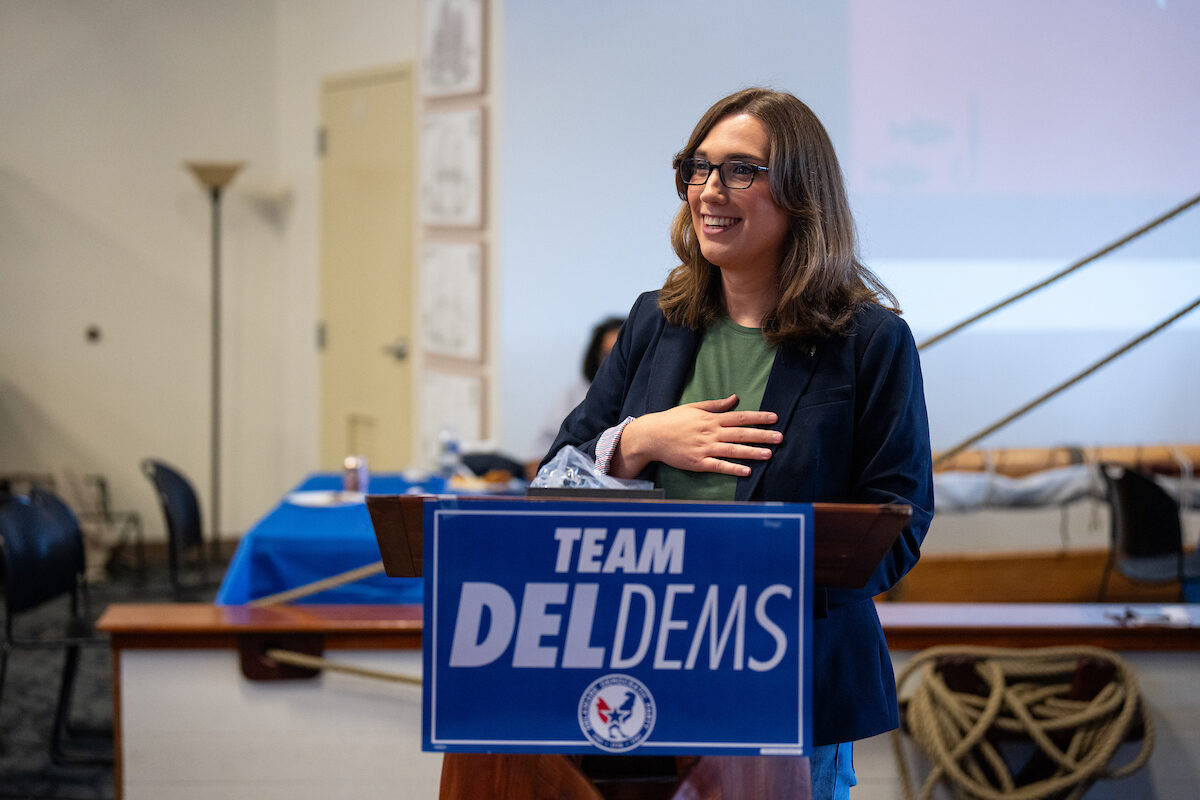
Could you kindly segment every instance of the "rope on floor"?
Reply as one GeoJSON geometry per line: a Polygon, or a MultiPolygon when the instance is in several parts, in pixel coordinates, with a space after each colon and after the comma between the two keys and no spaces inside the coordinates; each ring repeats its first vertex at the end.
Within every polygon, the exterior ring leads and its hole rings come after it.
{"type": "MultiPolygon", "coordinates": [[[[1060,647],[1017,649],[957,646],[941,646],[922,651],[904,666],[897,679],[907,732],[933,767],[920,790],[920,800],[929,800],[938,785],[945,784],[954,796],[983,800],[1041,800],[1045,798],[1079,799],[1097,780],[1127,776],[1145,765],[1153,748],[1154,730],[1131,667],[1111,651],[1090,647],[1060,647]],[[1018,786],[999,748],[1001,741],[1033,741],[1040,756],[1052,762],[1049,775],[1018,786]],[[1073,677],[1082,659],[1094,659],[1112,666],[1114,676],[1089,700],[1068,699],[1073,677]],[[973,663],[979,693],[951,690],[942,670],[933,668],[940,659],[965,657],[973,663]],[[1116,750],[1140,724],[1143,733],[1141,750],[1129,763],[1113,768],[1109,764],[1116,750]],[[903,693],[905,682],[918,671],[923,675],[910,696],[903,693]]],[[[913,799],[913,788],[899,730],[893,734],[893,747],[906,800],[913,799]]]]}

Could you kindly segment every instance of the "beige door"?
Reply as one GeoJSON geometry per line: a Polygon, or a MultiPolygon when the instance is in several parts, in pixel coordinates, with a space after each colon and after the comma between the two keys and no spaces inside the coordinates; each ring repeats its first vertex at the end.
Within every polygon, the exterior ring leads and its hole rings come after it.
{"type": "Polygon", "coordinates": [[[412,460],[413,366],[413,278],[415,215],[414,75],[409,66],[389,70],[327,79],[322,85],[321,242],[321,455],[322,467],[336,469],[348,453],[366,455],[372,469],[396,469],[409,466],[412,460]]]}

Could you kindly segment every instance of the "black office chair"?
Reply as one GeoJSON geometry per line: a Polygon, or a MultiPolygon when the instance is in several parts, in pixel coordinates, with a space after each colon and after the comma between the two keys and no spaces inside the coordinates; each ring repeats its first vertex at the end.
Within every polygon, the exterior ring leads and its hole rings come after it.
{"type": "Polygon", "coordinates": [[[153,459],[146,459],[141,462],[141,469],[154,487],[162,509],[167,530],[168,550],[168,566],[171,583],[177,597],[186,596],[209,587],[199,502],[192,484],[180,472],[163,462],[153,459]],[[184,574],[189,556],[198,573],[198,578],[185,579],[184,574]]]}
{"type": "Polygon", "coordinates": [[[1200,575],[1200,563],[1196,553],[1184,554],[1180,509],[1177,501],[1151,477],[1136,470],[1113,465],[1102,465],[1100,471],[1106,487],[1106,496],[1110,510],[1110,548],[1097,599],[1105,601],[1110,574],[1114,569],[1129,580],[1140,583],[1179,583],[1180,600],[1184,595],[1184,581],[1191,576],[1200,575]]]}
{"type": "Polygon", "coordinates": [[[0,559],[3,563],[4,609],[4,639],[0,646],[0,697],[2,701],[9,656],[18,649],[60,649],[65,651],[50,745],[51,758],[56,763],[111,764],[111,731],[91,731],[100,734],[100,751],[70,724],[70,707],[81,648],[90,645],[105,645],[108,641],[93,630],[83,580],[85,565],[82,533],[75,515],[57,496],[45,490],[33,489],[27,496],[9,495],[0,499],[0,559]],[[16,620],[24,613],[63,598],[69,599],[62,630],[49,634],[34,634],[16,620]]]}

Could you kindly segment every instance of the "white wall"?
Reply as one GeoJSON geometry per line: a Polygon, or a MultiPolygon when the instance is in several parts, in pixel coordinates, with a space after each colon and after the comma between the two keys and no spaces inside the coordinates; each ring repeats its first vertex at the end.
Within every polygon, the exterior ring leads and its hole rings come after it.
{"type": "MultiPolygon", "coordinates": [[[[73,469],[106,474],[121,507],[137,507],[154,528],[161,525],[149,486],[137,469],[139,459],[155,455],[191,474],[205,493],[208,485],[210,208],[207,193],[182,166],[182,159],[246,160],[249,166],[235,180],[224,202],[225,352],[224,388],[226,440],[247,445],[226,451],[230,477],[276,470],[282,440],[279,317],[282,302],[275,290],[286,274],[275,230],[250,201],[251,191],[273,175],[276,149],[274,7],[225,0],[213,3],[5,2],[0,8],[0,236],[3,303],[0,313],[0,468],[73,469]],[[93,323],[103,332],[99,343],[87,344],[83,332],[93,323]]],[[[226,488],[228,519],[243,519],[261,498],[231,479],[226,488]]]]}
{"type": "Polygon", "coordinates": [[[171,461],[195,481],[207,517],[209,491],[209,354],[210,208],[207,195],[181,165],[182,158],[245,160],[247,165],[226,190],[223,206],[223,417],[222,530],[242,531],[316,464],[317,160],[315,149],[320,79],[328,75],[415,60],[417,0],[146,2],[4,2],[0,3],[0,302],[0,468],[105,473],[118,506],[140,510],[153,538],[162,536],[160,512],[136,464],[147,455],[171,461]],[[99,343],[86,344],[83,332],[93,323],[103,331],[99,343]]]}

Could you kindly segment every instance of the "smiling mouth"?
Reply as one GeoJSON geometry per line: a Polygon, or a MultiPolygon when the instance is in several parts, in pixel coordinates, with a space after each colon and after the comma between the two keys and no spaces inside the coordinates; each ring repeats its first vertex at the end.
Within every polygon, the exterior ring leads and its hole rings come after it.
{"type": "Polygon", "coordinates": [[[733,217],[724,217],[708,215],[702,215],[702,220],[705,228],[721,230],[729,228],[739,223],[742,219],[733,217]]]}

